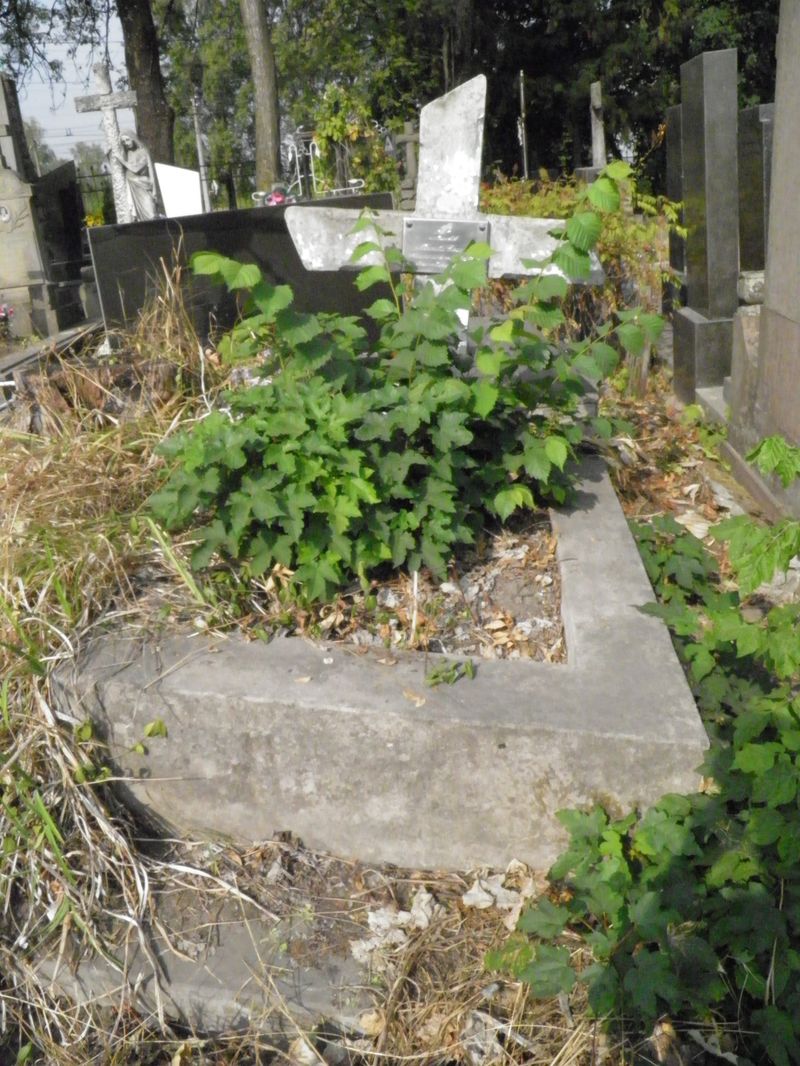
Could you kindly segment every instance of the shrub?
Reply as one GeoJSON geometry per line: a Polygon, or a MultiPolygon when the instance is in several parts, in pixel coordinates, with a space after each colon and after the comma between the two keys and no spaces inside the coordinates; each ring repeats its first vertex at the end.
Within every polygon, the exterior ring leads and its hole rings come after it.
{"type": "MultiPolygon", "coordinates": [[[[357,578],[364,584],[380,566],[416,568],[424,565],[442,578],[457,546],[469,544],[486,521],[507,519],[516,509],[566,501],[570,482],[568,465],[589,423],[593,433],[608,433],[608,423],[579,415],[578,403],[590,381],[597,381],[617,360],[608,322],[596,338],[561,346],[547,337],[564,322],[559,305],[569,288],[562,276],[540,275],[519,289],[520,306],[491,330],[473,332],[474,368],[460,369],[456,355],[461,329],[458,312],[470,308],[473,290],[485,283],[489,247],[475,244],[432,284],[428,282],[402,307],[389,267],[396,266],[399,253],[389,248],[385,263],[364,269],[356,283],[362,291],[378,283],[389,284],[391,296],[378,298],[367,312],[380,329],[377,345],[370,345],[365,328],[352,317],[294,312],[288,287],[267,287],[256,266],[239,264],[214,253],[196,255],[193,269],[251,293],[246,316],[222,346],[227,359],[270,352],[265,367],[272,381],[229,395],[226,406],[164,444],[163,453],[175,461],[174,473],[150,502],[157,517],[172,531],[201,521],[192,563],[205,567],[216,552],[246,565],[254,575],[278,564],[294,571],[294,585],[311,599],[328,598],[336,588],[357,578]]],[[[570,219],[553,261],[573,273],[588,270],[589,254],[601,227],[599,215],[584,209],[570,219]]],[[[621,343],[633,351],[661,328],[657,319],[628,312],[615,329],[621,343]]],[[[616,209],[620,198],[611,175],[583,206],[616,209]]],[[[381,251],[380,243],[366,239],[355,252],[358,257],[381,251]]],[[[359,228],[376,227],[365,217],[359,228]]]]}
{"type": "MultiPolygon", "coordinates": [[[[490,966],[513,971],[540,996],[570,990],[578,979],[587,984],[591,1009],[598,1015],[623,1016],[638,1027],[651,1028],[661,1014],[697,1019],[717,1029],[739,1052],[783,1066],[800,1061],[800,750],[800,602],[771,606],[761,618],[743,610],[741,598],[777,570],[784,570],[800,548],[800,522],[788,519],[768,528],[742,516],[719,524],[711,533],[727,543],[741,592],[720,588],[715,561],[701,542],[668,517],[634,527],[647,569],[661,602],[646,609],[667,620],[713,743],[702,768],[705,790],[688,796],[666,795],[639,819],[634,815],[614,821],[602,810],[560,812],[572,838],[568,848],[549,871],[563,904],[544,898],[520,917],[517,936],[488,960],[490,966]],[[594,963],[576,975],[567,947],[541,941],[557,940],[567,927],[579,933],[594,956],[594,963]]],[[[800,474],[800,450],[772,437],[748,457],[785,482],[800,474]]],[[[743,1063],[749,1061],[727,1052],[721,1057],[743,1063]]]]}

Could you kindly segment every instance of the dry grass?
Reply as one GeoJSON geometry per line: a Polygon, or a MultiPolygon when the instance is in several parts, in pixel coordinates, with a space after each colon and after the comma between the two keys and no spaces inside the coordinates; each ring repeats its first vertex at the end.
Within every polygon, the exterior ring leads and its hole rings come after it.
{"type": "MultiPolygon", "coordinates": [[[[195,1063],[323,1062],[324,1036],[299,1033],[290,1050],[255,1032],[218,1034],[212,1039],[182,1031],[170,1020],[155,980],[155,1010],[145,1017],[121,994],[115,1009],[90,1003],[79,1006],[65,1001],[35,967],[45,950],[68,970],[89,950],[114,962],[113,939],[122,926],[158,974],[152,938],[161,921],[159,901],[187,889],[210,908],[220,899],[245,903],[263,915],[286,914],[304,900],[317,907],[328,895],[333,860],[305,851],[297,842],[277,842],[247,851],[173,840],[157,850],[141,841],[142,831],[105,782],[104,749],[87,722],[72,720],[56,709],[51,681],[53,669],[76,658],[97,626],[112,621],[148,625],[153,620],[135,604],[143,573],[150,587],[159,584],[165,613],[202,615],[205,626],[230,625],[243,608],[197,584],[182,555],[146,521],[142,504],[157,482],[161,464],[154,450],[163,436],[207,411],[218,375],[197,343],[170,278],[165,276],[165,293],[120,356],[129,379],[138,382],[134,408],[118,408],[118,377],[92,359],[72,360],[33,386],[26,418],[37,404],[44,437],[10,427],[0,430],[0,728],[2,739],[0,830],[0,1061],[14,1061],[19,1048],[30,1041],[33,1060],[56,1064],[195,1063]],[[298,875],[280,891],[263,878],[269,856],[290,853],[298,875]]],[[[466,910],[460,899],[468,884],[459,877],[351,869],[337,905],[346,912],[348,929],[362,925],[370,905],[407,906],[413,892],[424,884],[440,905],[436,920],[382,960],[376,979],[372,1023],[360,1034],[339,1034],[339,1054],[375,1066],[386,1063],[535,1064],[582,1066],[614,1061],[579,998],[567,1005],[532,1001],[521,985],[493,981],[484,968],[484,953],[508,935],[499,912],[466,910]]]]}

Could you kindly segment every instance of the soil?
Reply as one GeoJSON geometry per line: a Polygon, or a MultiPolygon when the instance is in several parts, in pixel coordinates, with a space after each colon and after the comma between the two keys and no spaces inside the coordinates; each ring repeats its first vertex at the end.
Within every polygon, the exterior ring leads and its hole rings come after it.
{"type": "Polygon", "coordinates": [[[506,529],[484,538],[475,550],[455,561],[448,581],[440,582],[427,573],[420,574],[416,585],[407,574],[379,584],[374,594],[375,608],[369,609],[370,600],[362,597],[356,623],[347,630],[340,612],[330,612],[320,623],[327,636],[359,645],[380,645],[392,648],[417,648],[434,654],[474,656],[484,659],[529,659],[551,662],[564,661],[565,648],[560,609],[560,584],[554,538],[546,513],[539,513],[517,529],[506,529]]]}

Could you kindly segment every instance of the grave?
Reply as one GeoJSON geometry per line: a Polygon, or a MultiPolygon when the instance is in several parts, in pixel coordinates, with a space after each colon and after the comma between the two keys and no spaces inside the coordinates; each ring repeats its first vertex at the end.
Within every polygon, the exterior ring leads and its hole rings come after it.
{"type": "Polygon", "coordinates": [[[674,312],[673,387],[678,398],[692,403],[697,387],[720,386],[730,371],[733,319],[738,303],[737,72],[736,49],[703,53],[681,66],[682,121],[681,125],[683,196],[686,237],[686,275],[687,305],[674,312]]]}
{"type": "Polygon", "coordinates": [[[45,337],[77,324],[85,318],[78,294],[83,259],[81,236],[83,210],[78,189],[74,163],[66,163],[43,176],[37,176],[28,152],[14,82],[5,75],[0,75],[0,265],[0,302],[14,306],[14,333],[22,337],[37,333],[45,337]]]}
{"type": "Polygon", "coordinates": [[[768,224],[771,180],[772,146],[775,104],[761,104],[742,110],[739,115],[738,148],[739,233],[740,237],[739,260],[740,271],[765,271],[768,240],[768,224]]]}
{"type": "Polygon", "coordinates": [[[670,263],[683,283],[680,296],[687,306],[675,314],[674,386],[677,396],[688,403],[696,398],[712,418],[725,421],[726,406],[733,406],[743,391],[752,391],[742,376],[742,363],[732,370],[734,352],[742,346],[744,336],[752,333],[753,307],[763,300],[763,273],[766,253],[774,109],[772,104],[757,105],[735,114],[735,50],[703,54],[682,67],[685,100],[667,111],[667,194],[671,199],[684,201],[684,218],[688,231],[686,240],[670,234],[670,263]]]}
{"type": "MultiPolygon", "coordinates": [[[[769,239],[766,251],[766,281],[763,306],[738,322],[734,356],[732,402],[728,452],[737,475],[774,515],[786,510],[800,516],[800,485],[784,490],[775,479],[764,479],[746,464],[744,457],[757,440],[778,433],[797,446],[800,442],[800,313],[797,296],[800,279],[797,252],[800,229],[796,179],[800,156],[800,78],[796,62],[800,41],[800,8],[794,3],[782,2],[777,52],[778,59],[771,171],[765,165],[763,184],[769,188],[769,239]]],[[[766,131],[757,130],[762,146],[768,143],[766,131]]],[[[764,111],[751,119],[764,124],[764,111]]]]}
{"type": "MultiPolygon", "coordinates": [[[[401,250],[405,269],[423,277],[439,273],[472,242],[488,243],[493,249],[487,268],[489,277],[522,276],[541,273],[541,267],[523,265],[524,258],[536,261],[549,257],[559,244],[551,232],[563,226],[563,220],[484,214],[478,211],[486,98],[486,78],[481,74],[423,108],[420,117],[418,176],[414,213],[381,210],[374,214],[383,245],[401,250]]],[[[313,210],[297,205],[286,210],[286,223],[305,268],[316,271],[355,270],[384,261],[381,252],[372,252],[353,263],[354,249],[365,240],[363,232],[353,232],[360,213],[353,210],[313,210]]],[[[595,256],[588,284],[602,280],[603,272],[595,256]]],[[[552,265],[547,272],[560,273],[552,265]]]]}
{"type": "Polygon", "coordinates": [[[602,97],[602,84],[599,80],[590,84],[590,117],[592,148],[592,166],[576,168],[575,173],[577,180],[588,183],[594,181],[599,175],[607,162],[602,97]]]}
{"type": "Polygon", "coordinates": [[[75,110],[79,113],[100,112],[105,139],[108,147],[108,156],[117,222],[122,224],[136,220],[137,214],[128,192],[124,166],[120,160],[124,155],[120,132],[117,121],[116,110],[135,107],[137,102],[136,91],[112,92],[109,69],[103,63],[93,66],[98,91],[95,95],[75,98],[74,102],[75,110]]]}
{"type": "MultiPolygon", "coordinates": [[[[237,304],[232,295],[205,277],[193,276],[187,266],[192,253],[212,249],[230,257],[258,264],[271,284],[291,284],[295,295],[294,307],[302,311],[340,311],[346,314],[358,314],[376,298],[373,292],[362,294],[352,285],[346,285],[336,270],[313,276],[305,268],[288,233],[285,220],[286,206],[224,211],[90,228],[87,232],[104,322],[108,331],[134,328],[141,310],[163,290],[165,270],[182,270],[182,294],[195,329],[200,337],[208,336],[210,319],[222,330],[232,327],[237,317],[237,304]]],[[[379,193],[335,198],[336,205],[358,204],[357,213],[365,207],[379,208],[391,205],[389,193],[379,193]]],[[[324,210],[331,201],[319,199],[308,210],[324,210]]]]}
{"type": "MultiPolygon", "coordinates": [[[[650,585],[601,459],[586,459],[575,506],[551,516],[558,540],[567,664],[503,661],[479,663],[474,679],[428,688],[426,655],[357,651],[289,637],[268,643],[169,636],[150,642],[118,632],[95,640],[74,677],[59,679],[61,708],[81,720],[90,715],[109,744],[127,801],[182,832],[254,841],[289,829],[310,846],[361,859],[424,868],[502,866],[515,857],[544,869],[566,841],[554,812],[563,807],[601,802],[616,812],[647,804],[665,792],[693,790],[707,739],[664,624],[637,609],[652,598],[650,585]],[[142,755],[134,750],[147,720],[162,718],[169,732],[142,755]]],[[[430,245],[405,242],[406,256],[427,272],[486,227],[495,252],[489,263],[491,273],[520,272],[519,257],[547,255],[553,220],[513,219],[506,228],[476,211],[485,84],[479,78],[422,110],[417,211],[410,222],[426,231],[430,245]]],[[[293,206],[286,214],[304,256],[329,269],[348,261],[355,236],[348,232],[359,211],[293,206]],[[311,233],[332,246],[314,250],[311,233]]],[[[401,243],[409,220],[399,212],[379,211],[378,220],[401,243]]]]}
{"type": "Polygon", "coordinates": [[[154,166],[165,215],[169,217],[180,217],[205,213],[200,172],[194,170],[156,162],[154,166]]]}

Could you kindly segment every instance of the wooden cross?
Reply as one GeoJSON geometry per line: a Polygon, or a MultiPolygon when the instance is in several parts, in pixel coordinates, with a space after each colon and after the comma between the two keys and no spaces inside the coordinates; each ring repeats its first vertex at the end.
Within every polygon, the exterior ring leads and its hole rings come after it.
{"type": "MultiPolygon", "coordinates": [[[[494,249],[488,264],[489,277],[522,276],[541,273],[541,267],[524,267],[522,259],[542,260],[551,256],[559,243],[549,232],[563,227],[563,220],[483,214],[478,210],[487,80],[482,74],[425,106],[420,113],[419,173],[415,211],[411,214],[395,211],[376,211],[375,221],[387,234],[383,243],[400,248],[408,271],[428,277],[443,271],[454,255],[464,251],[473,240],[489,244],[494,249]]],[[[351,255],[364,238],[363,233],[351,233],[360,213],[352,209],[295,206],[286,209],[286,223],[305,268],[313,270],[359,269],[381,261],[378,253],[372,253],[354,264],[351,255]]],[[[601,282],[604,275],[595,257],[589,283],[601,282]]],[[[547,273],[561,273],[556,266],[548,266],[547,273]]]]}
{"type": "Polygon", "coordinates": [[[115,109],[133,107],[137,104],[136,91],[112,92],[108,68],[101,64],[93,67],[99,92],[93,95],[76,98],[74,102],[75,109],[78,113],[101,111],[103,129],[110,153],[109,158],[115,207],[118,223],[133,222],[134,216],[128,193],[124,170],[117,157],[123,154],[115,109]]]}

